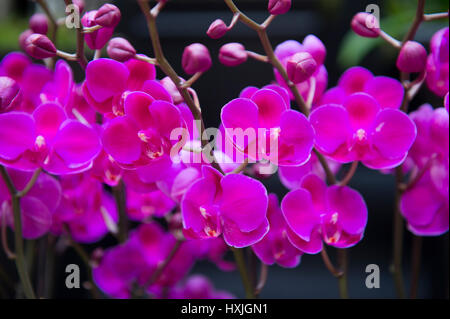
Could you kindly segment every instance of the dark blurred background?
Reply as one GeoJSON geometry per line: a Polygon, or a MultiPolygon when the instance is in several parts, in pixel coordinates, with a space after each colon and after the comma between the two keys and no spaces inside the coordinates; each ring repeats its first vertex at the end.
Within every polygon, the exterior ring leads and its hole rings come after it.
{"type": "MultiPolygon", "coordinates": [[[[288,14],[278,17],[269,28],[269,35],[274,46],[288,39],[302,40],[307,34],[315,34],[325,43],[328,52],[325,64],[329,74],[329,87],[334,86],[342,73],[346,68],[356,65],[367,67],[376,75],[387,75],[398,79],[398,72],[395,67],[396,51],[378,39],[365,39],[355,36],[349,29],[351,18],[357,12],[364,11],[369,4],[379,4],[381,17],[381,27],[391,35],[401,39],[410,25],[415,14],[416,1],[408,0],[365,1],[355,0],[293,0],[293,8],[288,14]]],[[[205,35],[210,23],[217,18],[223,18],[228,23],[232,16],[222,0],[171,0],[158,18],[158,26],[164,51],[168,59],[181,76],[186,76],[181,69],[181,56],[185,46],[198,41],[209,47],[215,64],[194,86],[199,96],[207,127],[218,127],[220,110],[223,105],[237,96],[244,87],[251,85],[262,87],[274,80],[271,66],[251,60],[236,68],[225,67],[218,62],[217,56],[220,46],[228,42],[243,42],[248,50],[263,53],[259,40],[253,31],[239,24],[222,39],[212,40],[205,35]]],[[[364,239],[355,247],[350,249],[349,292],[351,298],[396,298],[390,267],[392,259],[392,227],[394,199],[394,177],[360,167],[350,185],[362,193],[369,207],[369,220],[364,239]],[[368,264],[377,264],[381,271],[381,288],[368,290],[365,285],[365,269],[368,264]]],[[[293,270],[271,267],[267,284],[260,297],[265,298],[338,298],[338,283],[325,268],[320,256],[304,255],[300,266],[293,270]]],[[[448,298],[449,291],[448,234],[433,238],[424,238],[419,289],[419,298],[448,298]]],[[[34,2],[25,0],[4,1],[0,1],[0,57],[13,50],[18,50],[17,36],[27,28],[27,19],[38,9],[34,2]]],[[[135,1],[131,0],[113,1],[122,11],[122,19],[115,34],[126,37],[139,52],[152,56],[152,51],[144,19],[135,1]]],[[[236,272],[224,273],[208,262],[199,262],[192,272],[206,274],[214,283],[217,289],[227,290],[239,297],[243,296],[242,284],[236,272]]],[[[58,257],[54,270],[54,296],[61,298],[86,297],[85,290],[70,291],[64,287],[64,266],[70,263],[83,264],[72,250],[58,257]]],[[[251,17],[261,23],[267,17],[267,0],[235,0],[236,4],[251,17]]],[[[423,23],[415,39],[427,46],[433,33],[448,24],[448,20],[423,23]]],[[[404,263],[404,276],[407,290],[410,284],[411,246],[411,234],[405,230],[404,263]]],[[[61,27],[58,34],[57,47],[70,52],[74,51],[74,32],[61,27]]],[[[424,87],[410,106],[414,109],[425,102],[437,107],[442,105],[442,100],[431,93],[424,87]]],[[[448,0],[427,0],[426,13],[448,11],[448,0]]],[[[276,192],[280,199],[287,191],[275,176],[265,182],[270,192],[276,192]]],[[[64,15],[63,0],[48,0],[55,15],[60,17],[64,15]]],[[[86,1],[88,9],[97,9],[104,1],[86,1]]],[[[82,80],[82,73],[77,65],[73,65],[78,82],[82,80]]],[[[335,261],[335,249],[329,248],[330,257],[335,261]]],[[[5,264],[5,255],[0,251],[0,261],[5,264]]],[[[10,274],[15,272],[10,261],[10,274]]],[[[107,238],[103,243],[109,243],[107,238]]],[[[39,270],[35,275],[40,276],[39,270]]]]}

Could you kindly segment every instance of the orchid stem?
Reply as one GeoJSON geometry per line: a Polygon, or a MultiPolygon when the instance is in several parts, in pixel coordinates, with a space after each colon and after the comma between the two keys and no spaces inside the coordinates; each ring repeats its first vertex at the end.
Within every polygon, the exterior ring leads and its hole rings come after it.
{"type": "Polygon", "coordinates": [[[261,262],[261,268],[260,273],[259,280],[255,289],[255,296],[258,297],[264,288],[267,281],[269,269],[268,265],[264,264],[266,263],[261,262]]]}
{"type": "Polygon", "coordinates": [[[342,271],[338,270],[332,263],[329,257],[325,248],[326,247],[323,247],[321,252],[321,256],[323,260],[324,264],[329,271],[334,277],[339,278],[343,275],[342,271]]]}
{"type": "Polygon", "coordinates": [[[230,247],[233,252],[237,266],[241,276],[246,295],[246,299],[255,299],[255,295],[253,286],[250,279],[247,269],[244,256],[242,249],[234,248],[236,247],[230,247]]]}
{"type": "Polygon", "coordinates": [[[181,246],[183,242],[183,240],[178,238],[168,255],[161,264],[159,264],[157,268],[150,278],[144,286],[145,288],[149,287],[155,283],[160,278],[164,271],[168,266],[175,256],[181,246]]]}
{"type": "Polygon", "coordinates": [[[351,165],[349,170],[348,171],[346,175],[342,180],[340,183],[341,186],[345,186],[348,185],[351,180],[356,172],[358,167],[358,161],[353,161],[351,165]]]}
{"type": "Polygon", "coordinates": [[[420,271],[422,248],[423,241],[422,237],[413,235],[412,261],[412,273],[411,282],[410,295],[410,299],[416,299],[417,297],[419,283],[420,271]]]}
{"type": "Polygon", "coordinates": [[[348,291],[347,272],[348,268],[348,254],[347,249],[338,249],[338,257],[339,267],[342,273],[342,274],[338,279],[339,287],[339,291],[341,299],[347,299],[349,298],[348,291]]]}
{"type": "Polygon", "coordinates": [[[14,220],[15,251],[15,261],[19,276],[26,298],[31,299],[36,299],[28,272],[27,271],[27,267],[24,252],[22,229],[22,224],[20,203],[20,199],[17,195],[17,191],[5,167],[0,165],[0,171],[3,178],[7,186],[11,196],[14,220]]]}
{"type": "Polygon", "coordinates": [[[405,295],[402,268],[403,240],[403,235],[404,231],[403,224],[403,220],[400,211],[400,201],[402,193],[401,187],[403,180],[403,175],[402,166],[396,167],[396,197],[395,204],[394,223],[393,246],[393,266],[392,270],[393,272],[396,290],[398,297],[403,299],[405,295]]]}
{"type": "Polygon", "coordinates": [[[122,180],[120,180],[118,185],[112,188],[118,212],[119,218],[119,230],[118,237],[119,243],[123,243],[127,240],[128,236],[128,218],[126,212],[126,206],[125,189],[124,184],[122,180]]]}

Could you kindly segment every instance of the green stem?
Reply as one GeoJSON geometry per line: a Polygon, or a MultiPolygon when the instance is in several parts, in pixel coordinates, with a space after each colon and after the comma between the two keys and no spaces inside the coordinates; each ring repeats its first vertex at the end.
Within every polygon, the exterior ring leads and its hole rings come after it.
{"type": "Polygon", "coordinates": [[[255,295],[253,286],[250,279],[247,269],[244,256],[242,249],[240,249],[232,247],[231,250],[233,251],[236,263],[241,276],[245,291],[247,300],[248,299],[255,299],[255,295]]]}
{"type": "Polygon", "coordinates": [[[338,252],[338,259],[339,267],[341,271],[341,275],[338,277],[339,291],[341,299],[347,299],[349,298],[348,291],[347,272],[348,268],[348,254],[347,249],[339,249],[338,252]]]}

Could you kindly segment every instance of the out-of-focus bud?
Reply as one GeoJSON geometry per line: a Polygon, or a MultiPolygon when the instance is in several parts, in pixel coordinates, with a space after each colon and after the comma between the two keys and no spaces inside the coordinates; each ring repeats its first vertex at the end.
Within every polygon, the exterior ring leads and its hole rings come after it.
{"type": "Polygon", "coordinates": [[[182,65],[183,69],[186,73],[191,75],[200,72],[205,72],[211,67],[212,63],[211,57],[208,48],[202,44],[198,43],[194,43],[186,47],[184,50],[182,58],[182,65]]]}
{"type": "Polygon", "coordinates": [[[238,43],[229,43],[223,46],[222,46],[219,52],[219,61],[223,64],[227,66],[236,66],[246,62],[247,58],[248,58],[248,54],[245,48],[242,44],[238,43]]]}
{"type": "Polygon", "coordinates": [[[37,59],[41,59],[48,58],[56,56],[57,49],[49,38],[45,35],[33,33],[25,41],[25,49],[26,53],[33,57],[37,59]]]}
{"type": "Polygon", "coordinates": [[[426,66],[427,56],[427,52],[425,48],[419,43],[415,41],[407,41],[402,47],[398,56],[396,64],[397,67],[400,71],[410,73],[422,72],[426,66]]]}
{"type": "Polygon", "coordinates": [[[72,0],[72,3],[78,7],[80,13],[84,11],[85,5],[85,4],[84,0],[72,0]]]}
{"type": "Polygon", "coordinates": [[[380,32],[379,22],[375,15],[365,12],[361,12],[356,14],[353,18],[351,22],[351,27],[356,34],[363,37],[375,38],[379,36],[380,32]]]}
{"type": "Polygon", "coordinates": [[[326,49],[323,43],[320,39],[313,35],[308,35],[304,40],[302,44],[303,44],[305,50],[312,55],[318,65],[322,65],[324,63],[326,56],[326,49]]]}
{"type": "Polygon", "coordinates": [[[268,6],[268,10],[270,14],[277,15],[284,14],[288,12],[290,10],[292,2],[291,0],[269,0],[268,6]]]}
{"type": "Polygon", "coordinates": [[[317,68],[317,64],[315,60],[312,55],[307,52],[299,52],[292,56],[287,62],[287,68],[286,66],[288,76],[291,81],[295,84],[300,83],[308,79],[315,72],[317,68]]]}
{"type": "MultiPolygon", "coordinates": [[[[179,104],[183,102],[184,100],[176,86],[173,82],[169,77],[166,77],[160,80],[160,84],[164,87],[171,96],[173,100],[174,104],[179,104]]],[[[183,82],[185,80],[180,77],[180,78],[183,82]]]]}
{"type": "Polygon", "coordinates": [[[46,15],[41,13],[36,13],[30,18],[29,22],[29,26],[31,30],[35,33],[43,34],[46,35],[48,31],[48,21],[46,15]]]}
{"type": "Polygon", "coordinates": [[[95,23],[101,26],[106,27],[111,27],[113,28],[117,26],[117,25],[120,21],[121,17],[121,13],[119,9],[115,5],[107,3],[100,7],[97,12],[94,19],[95,23]]]}
{"type": "Polygon", "coordinates": [[[9,77],[5,76],[0,76],[0,113],[8,112],[13,109],[18,105],[19,105],[22,99],[22,95],[21,92],[20,87],[16,81],[9,77]]]}
{"type": "Polygon", "coordinates": [[[26,45],[26,40],[29,36],[33,34],[33,31],[29,29],[28,29],[24,31],[19,35],[19,45],[23,51],[25,51],[26,45]]]}
{"type": "Polygon", "coordinates": [[[132,45],[124,38],[118,37],[117,37],[110,40],[107,47],[107,53],[109,57],[120,62],[124,62],[132,58],[136,55],[136,51],[132,45]]]}
{"type": "Polygon", "coordinates": [[[220,19],[218,19],[211,23],[211,24],[207,31],[207,35],[211,38],[214,39],[218,39],[222,37],[227,33],[228,29],[228,28],[224,21],[220,19]]]}

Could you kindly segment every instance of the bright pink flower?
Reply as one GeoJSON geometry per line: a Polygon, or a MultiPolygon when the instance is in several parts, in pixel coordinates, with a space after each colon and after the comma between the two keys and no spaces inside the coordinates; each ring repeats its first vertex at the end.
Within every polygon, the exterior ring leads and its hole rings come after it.
{"type": "Polygon", "coordinates": [[[143,221],[152,217],[163,217],[168,214],[171,210],[175,208],[175,202],[162,192],[158,190],[148,193],[138,193],[130,189],[127,189],[127,213],[130,219],[137,221],[143,221]]]}
{"type": "Polygon", "coordinates": [[[437,95],[443,97],[449,90],[449,28],[447,27],[440,30],[432,37],[430,44],[430,49],[431,53],[428,57],[427,64],[427,77],[426,81],[430,90],[437,95]]]}
{"type": "Polygon", "coordinates": [[[361,195],[356,191],[348,187],[335,186],[327,187],[325,183],[318,177],[314,175],[307,175],[302,182],[302,187],[287,194],[280,205],[286,221],[289,226],[287,230],[287,236],[293,245],[306,253],[314,254],[322,251],[322,239],[326,244],[340,248],[345,248],[350,247],[356,244],[362,239],[367,220],[368,213],[366,205],[361,195]]]}
{"type": "Polygon", "coordinates": [[[293,55],[287,62],[286,68],[289,79],[295,84],[300,83],[310,78],[310,76],[314,74],[317,68],[317,64],[315,60],[312,55],[307,52],[300,52],[293,55]]]}
{"type": "MultiPolygon", "coordinates": [[[[312,153],[310,158],[304,165],[298,166],[281,166],[278,168],[278,172],[281,183],[288,189],[293,190],[301,187],[301,182],[304,177],[309,174],[314,174],[324,180],[326,179],[326,174],[315,153],[312,153]]],[[[335,175],[338,172],[341,166],[338,162],[328,158],[327,161],[330,168],[335,175]]]]}
{"type": "Polygon", "coordinates": [[[209,280],[205,277],[201,275],[191,275],[186,281],[183,285],[176,287],[169,292],[168,299],[234,299],[235,297],[229,293],[225,291],[219,291],[215,290],[213,286],[209,280]]]}
{"type": "MultiPolygon", "coordinates": [[[[108,42],[112,35],[114,31],[114,27],[102,27],[101,29],[85,34],[85,41],[89,48],[93,50],[102,49],[107,42],[108,42]]],[[[89,11],[84,14],[81,20],[81,24],[85,27],[92,27],[97,25],[96,20],[97,10],[92,10],[94,11],[89,11]]]]}
{"type": "Polygon", "coordinates": [[[23,112],[13,112],[0,114],[0,162],[7,166],[25,170],[33,170],[40,167],[53,174],[68,174],[83,171],[89,168],[93,160],[101,150],[100,140],[95,130],[91,127],[68,118],[61,106],[53,102],[48,102],[40,105],[31,115],[23,112]]]}
{"type": "Polygon", "coordinates": [[[181,206],[185,234],[190,238],[208,238],[217,237],[223,234],[226,244],[235,247],[244,247],[252,245],[262,239],[269,229],[269,225],[266,216],[268,200],[266,188],[259,182],[243,175],[230,174],[224,177],[218,172],[212,168],[204,166],[202,171],[203,177],[196,181],[187,191],[182,199],[181,206]]]}
{"type": "MultiPolygon", "coordinates": [[[[35,239],[42,236],[48,232],[52,224],[53,214],[59,205],[61,198],[61,187],[59,182],[54,178],[42,173],[28,193],[24,197],[20,199],[21,208],[22,226],[23,237],[27,239],[35,239]]],[[[4,217],[7,224],[14,230],[14,218],[12,208],[11,197],[7,188],[2,179],[0,181],[0,225],[4,217]]],[[[8,169],[8,172],[16,188],[20,190],[26,186],[32,177],[33,173],[8,169]]]]}
{"type": "Polygon", "coordinates": [[[313,129],[305,116],[297,111],[290,110],[288,96],[282,96],[273,89],[260,89],[252,95],[250,99],[240,98],[234,100],[225,105],[222,109],[221,117],[227,136],[239,150],[253,159],[259,160],[265,158],[277,165],[297,166],[303,164],[309,159],[313,145],[314,135],[313,129]],[[247,114],[243,118],[242,114],[247,114]]]}
{"type": "Polygon", "coordinates": [[[320,152],[339,162],[344,163],[355,161],[360,161],[367,166],[374,169],[383,169],[396,167],[404,161],[416,137],[416,128],[413,121],[404,113],[389,107],[383,109],[376,99],[366,93],[354,93],[344,98],[343,104],[325,104],[315,109],[309,117],[316,133],[316,146],[320,152]]]}
{"type": "Polygon", "coordinates": [[[413,164],[411,172],[411,179],[420,178],[415,184],[403,194],[401,202],[401,211],[408,223],[408,228],[417,235],[424,236],[434,236],[442,234],[448,231],[449,223],[449,113],[443,108],[434,109],[428,105],[424,105],[417,110],[411,113],[411,117],[416,124],[418,132],[417,138],[410,152],[410,158],[413,164]],[[424,169],[423,177],[417,176],[424,169]]]}
{"type": "Polygon", "coordinates": [[[379,21],[377,19],[375,15],[365,12],[361,12],[356,14],[353,18],[351,22],[351,27],[354,32],[360,36],[364,37],[373,38],[377,38],[380,33],[379,21]]]}
{"type": "Polygon", "coordinates": [[[52,232],[59,235],[63,230],[62,226],[66,224],[71,235],[76,241],[83,243],[90,243],[97,242],[109,232],[114,230],[115,225],[118,221],[118,215],[114,199],[111,194],[105,191],[100,182],[92,178],[87,174],[79,174],[77,175],[65,176],[61,178],[61,183],[63,194],[61,202],[55,213],[52,228],[52,232]]]}
{"type": "MultiPolygon", "coordinates": [[[[305,100],[308,98],[311,88],[315,87],[313,103],[317,103],[320,99],[327,86],[328,80],[328,75],[325,66],[323,65],[326,55],[326,49],[320,39],[313,35],[308,35],[304,40],[302,44],[294,40],[288,40],[278,45],[275,50],[275,54],[285,68],[288,66],[289,62],[296,54],[303,53],[309,53],[314,58],[316,66],[311,76],[309,76],[310,71],[306,72],[307,76],[306,79],[296,84],[297,87],[300,93],[305,100]]],[[[295,98],[282,77],[276,69],[274,69],[275,78],[279,85],[280,85],[288,90],[291,100],[295,98]]]]}
{"type": "Polygon", "coordinates": [[[278,203],[278,199],[275,194],[269,194],[269,202],[267,215],[270,225],[270,229],[266,236],[260,241],[252,246],[254,252],[262,262],[269,265],[276,263],[283,267],[289,268],[293,268],[299,265],[303,252],[298,249],[288,240],[286,227],[288,227],[278,203]]]}
{"type": "Polygon", "coordinates": [[[5,76],[0,76],[0,113],[7,112],[15,108],[21,103],[22,99],[21,89],[17,82],[13,79],[9,77],[5,76]]]}

